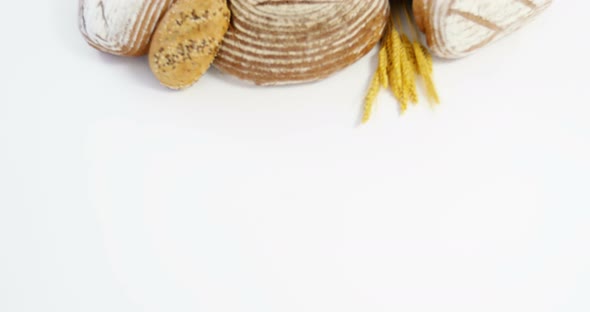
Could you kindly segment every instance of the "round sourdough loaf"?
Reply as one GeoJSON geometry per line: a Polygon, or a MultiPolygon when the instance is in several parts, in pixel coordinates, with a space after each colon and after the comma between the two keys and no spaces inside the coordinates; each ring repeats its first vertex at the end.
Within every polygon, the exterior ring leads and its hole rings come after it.
{"type": "Polygon", "coordinates": [[[429,47],[435,55],[445,58],[457,58],[465,56],[513,32],[525,24],[538,14],[548,7],[552,0],[425,0],[414,0],[413,5],[414,15],[419,28],[425,33],[429,47]]]}
{"type": "Polygon", "coordinates": [[[380,39],[389,15],[389,0],[229,0],[232,17],[232,22],[214,64],[221,71],[261,85],[291,84],[313,81],[323,78],[353,63],[370,51],[380,39]]]}
{"type": "Polygon", "coordinates": [[[151,36],[159,20],[174,0],[79,0],[79,24],[80,30],[87,42],[97,49],[110,54],[129,56],[137,56],[147,53],[151,36]]]}

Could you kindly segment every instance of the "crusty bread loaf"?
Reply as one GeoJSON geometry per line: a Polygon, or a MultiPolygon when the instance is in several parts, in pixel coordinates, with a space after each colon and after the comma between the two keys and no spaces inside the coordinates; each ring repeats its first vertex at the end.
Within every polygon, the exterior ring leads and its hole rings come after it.
{"type": "Polygon", "coordinates": [[[224,36],[229,26],[230,18],[230,12],[225,0],[177,0],[165,15],[155,31],[149,53],[149,62],[151,70],[164,86],[174,89],[180,89],[185,88],[193,84],[207,71],[214,59],[221,45],[224,36]]]}
{"type": "Polygon", "coordinates": [[[130,56],[142,55],[147,52],[152,34],[159,20],[174,0],[79,0],[79,24],[80,30],[87,42],[97,49],[110,54],[130,56]]]}
{"type": "Polygon", "coordinates": [[[232,23],[214,64],[221,71],[262,85],[289,84],[319,80],[355,62],[373,48],[380,38],[389,14],[389,0],[338,0],[334,1],[312,0],[231,0],[232,23]]]}
{"type": "Polygon", "coordinates": [[[435,55],[445,58],[456,58],[465,56],[513,32],[525,24],[549,5],[553,0],[414,0],[413,9],[416,22],[426,36],[429,47],[435,55]]]}

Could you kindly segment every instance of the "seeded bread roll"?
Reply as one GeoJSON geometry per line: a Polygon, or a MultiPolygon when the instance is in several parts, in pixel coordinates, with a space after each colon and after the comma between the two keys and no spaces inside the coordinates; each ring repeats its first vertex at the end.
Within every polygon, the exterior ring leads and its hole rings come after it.
{"type": "Polygon", "coordinates": [[[413,5],[414,16],[419,27],[426,35],[427,42],[434,55],[445,58],[457,58],[465,56],[513,32],[524,25],[550,5],[551,0],[414,0],[413,5]]]}
{"type": "Polygon", "coordinates": [[[261,85],[293,84],[312,81],[324,78],[356,61],[370,51],[379,40],[389,15],[389,0],[231,0],[232,23],[214,65],[221,71],[261,85]]]}
{"type": "Polygon", "coordinates": [[[115,55],[132,56],[138,56],[147,53],[151,36],[159,20],[174,0],[79,0],[79,25],[81,33],[89,44],[98,50],[115,55]]]}
{"type": "Polygon", "coordinates": [[[165,15],[154,34],[149,54],[149,62],[151,70],[162,84],[173,89],[180,89],[188,87],[195,83],[207,70],[213,61],[221,45],[224,36],[229,26],[230,12],[225,0],[178,0],[165,15]]]}

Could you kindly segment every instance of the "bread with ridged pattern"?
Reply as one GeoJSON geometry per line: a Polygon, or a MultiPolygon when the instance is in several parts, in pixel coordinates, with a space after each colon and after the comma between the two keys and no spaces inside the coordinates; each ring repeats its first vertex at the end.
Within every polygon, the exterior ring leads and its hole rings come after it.
{"type": "Polygon", "coordinates": [[[426,35],[428,45],[435,55],[445,58],[458,58],[468,55],[501,38],[515,31],[527,23],[550,5],[553,0],[413,0],[413,10],[417,25],[426,35]]]}
{"type": "Polygon", "coordinates": [[[322,79],[352,64],[371,50],[380,39],[389,15],[389,0],[231,0],[232,22],[214,64],[221,71],[260,85],[274,85],[300,83],[322,79]]]}

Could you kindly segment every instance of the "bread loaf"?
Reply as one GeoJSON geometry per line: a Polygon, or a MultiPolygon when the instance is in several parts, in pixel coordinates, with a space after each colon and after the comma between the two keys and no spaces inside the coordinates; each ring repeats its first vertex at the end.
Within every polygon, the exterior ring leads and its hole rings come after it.
{"type": "Polygon", "coordinates": [[[221,71],[261,85],[291,84],[319,80],[353,63],[370,51],[379,40],[386,24],[389,13],[389,0],[231,0],[232,23],[214,65],[221,71]]]}
{"type": "Polygon", "coordinates": [[[151,70],[163,85],[175,89],[181,89],[189,86],[196,82],[207,70],[213,61],[221,45],[224,36],[229,26],[230,12],[225,0],[177,0],[165,15],[155,31],[149,53],[149,62],[151,70]]]}
{"type": "Polygon", "coordinates": [[[414,0],[413,5],[414,16],[418,25],[425,34],[430,48],[435,55],[445,58],[457,58],[465,56],[515,31],[549,6],[552,0],[426,0],[414,0]]]}
{"type": "Polygon", "coordinates": [[[87,42],[92,46],[101,51],[117,55],[133,56],[142,55],[147,52],[151,36],[159,20],[174,0],[79,0],[79,24],[80,30],[87,42]]]}

